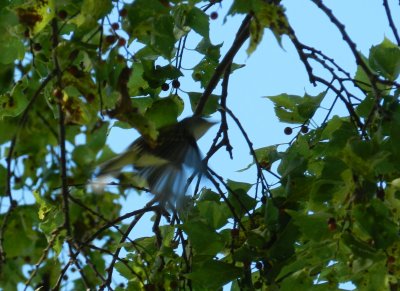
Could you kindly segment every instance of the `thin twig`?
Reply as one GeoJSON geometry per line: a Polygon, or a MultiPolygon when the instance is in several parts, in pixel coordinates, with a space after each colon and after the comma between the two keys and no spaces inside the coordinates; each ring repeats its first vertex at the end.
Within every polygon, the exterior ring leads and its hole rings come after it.
{"type": "MultiPolygon", "coordinates": [[[[64,226],[67,232],[67,236],[71,236],[71,231],[69,213],[68,187],[67,180],[66,142],[66,136],[65,121],[64,110],[62,104],[62,100],[58,100],[59,124],[59,143],[60,147],[61,169],[61,175],[62,191],[63,203],[62,207],[64,215],[64,226]]],[[[62,89],[62,72],[58,61],[58,57],[56,51],[58,44],[58,25],[57,20],[55,17],[52,22],[52,34],[53,56],[53,61],[54,63],[57,81],[57,85],[60,90],[62,89]]]]}
{"type": "Polygon", "coordinates": [[[383,5],[385,9],[386,14],[388,19],[389,25],[391,28],[395,38],[397,42],[397,45],[400,46],[400,38],[396,27],[393,20],[390,9],[389,4],[387,0],[383,0],[383,5]]]}

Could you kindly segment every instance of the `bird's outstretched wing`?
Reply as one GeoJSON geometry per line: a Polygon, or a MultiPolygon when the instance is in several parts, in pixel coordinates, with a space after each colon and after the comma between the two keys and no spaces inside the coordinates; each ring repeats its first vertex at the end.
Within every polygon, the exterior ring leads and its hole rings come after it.
{"type": "Polygon", "coordinates": [[[200,117],[187,118],[176,124],[159,129],[159,135],[155,143],[151,143],[141,137],[131,144],[126,151],[112,159],[101,165],[99,171],[96,176],[100,180],[108,176],[117,176],[124,167],[131,165],[140,177],[147,181],[148,186],[152,193],[163,199],[185,192],[186,185],[185,181],[187,176],[186,173],[189,169],[196,172],[204,172],[206,167],[203,164],[201,154],[196,142],[213,123],[210,122],[200,117]]]}

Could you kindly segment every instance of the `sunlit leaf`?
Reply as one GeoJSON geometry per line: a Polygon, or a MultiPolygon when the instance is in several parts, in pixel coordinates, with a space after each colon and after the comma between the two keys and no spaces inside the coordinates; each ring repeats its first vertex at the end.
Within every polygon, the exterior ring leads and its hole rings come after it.
{"type": "Polygon", "coordinates": [[[306,94],[302,97],[293,95],[283,94],[268,97],[274,104],[275,113],[281,122],[294,123],[298,123],[302,124],[311,118],[319,107],[321,102],[326,94],[322,93],[316,96],[313,96],[306,94]]]}

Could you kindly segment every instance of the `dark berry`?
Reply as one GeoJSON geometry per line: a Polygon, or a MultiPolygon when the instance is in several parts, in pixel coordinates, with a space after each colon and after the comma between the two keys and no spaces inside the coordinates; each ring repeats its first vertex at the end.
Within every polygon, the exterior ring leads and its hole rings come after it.
{"type": "Polygon", "coordinates": [[[265,161],[261,161],[260,164],[261,168],[265,169],[266,170],[270,170],[271,168],[271,164],[269,162],[265,161]]]}
{"type": "Polygon", "coordinates": [[[393,265],[391,264],[395,263],[396,260],[395,257],[391,256],[388,256],[387,260],[387,264],[389,265],[393,265]]]}
{"type": "Polygon", "coordinates": [[[95,99],[95,95],[93,93],[89,93],[88,95],[87,93],[86,100],[90,103],[92,103],[95,99]]]}
{"type": "Polygon", "coordinates": [[[176,89],[180,87],[180,82],[176,79],[172,81],[172,87],[176,89]]]}
{"type": "Polygon", "coordinates": [[[235,228],[231,230],[231,236],[233,237],[237,237],[239,234],[239,229],[235,228]]]}
{"type": "Polygon", "coordinates": [[[255,289],[260,289],[264,286],[263,285],[261,281],[256,281],[253,286],[254,286],[255,289]]]}
{"type": "Polygon", "coordinates": [[[63,97],[63,93],[61,89],[59,88],[55,88],[53,91],[53,97],[54,95],[57,99],[61,99],[63,97]]]}
{"type": "Polygon", "coordinates": [[[127,9],[124,8],[119,11],[119,15],[122,17],[126,17],[128,12],[127,13],[127,9]]]}
{"type": "Polygon", "coordinates": [[[115,23],[111,24],[112,29],[114,30],[118,30],[119,28],[119,24],[118,23],[115,23]]]}
{"type": "Polygon", "coordinates": [[[287,135],[291,135],[293,131],[291,127],[287,127],[284,129],[284,133],[287,135]]]}
{"type": "Polygon", "coordinates": [[[179,246],[179,242],[177,241],[171,241],[169,246],[174,249],[178,248],[179,246]]]}
{"type": "Polygon", "coordinates": [[[80,76],[80,72],[78,68],[74,65],[72,67],[71,65],[68,69],[68,72],[73,75],[73,76],[78,77],[80,76]]]}
{"type": "Polygon", "coordinates": [[[153,291],[157,290],[157,289],[154,284],[148,284],[144,285],[144,290],[147,291],[153,291]]]}
{"type": "Polygon", "coordinates": [[[30,36],[30,32],[29,29],[26,29],[24,32],[24,36],[27,38],[31,37],[30,36]]]}
{"type": "Polygon", "coordinates": [[[126,61],[125,57],[120,54],[119,53],[116,57],[116,60],[121,63],[125,63],[125,59],[126,61]]]}
{"type": "Polygon", "coordinates": [[[118,38],[114,35],[108,35],[105,37],[105,41],[110,44],[114,43],[117,39],[118,38]]]}
{"type": "Polygon", "coordinates": [[[211,13],[210,16],[211,19],[214,20],[218,18],[218,13],[215,11],[211,13]]]}
{"type": "Polygon", "coordinates": [[[261,198],[261,202],[262,204],[266,204],[267,200],[267,198],[264,194],[261,198]]]}
{"type": "Polygon", "coordinates": [[[383,188],[378,188],[376,195],[377,195],[377,198],[383,201],[384,201],[385,197],[385,192],[383,188]]]}
{"type": "Polygon", "coordinates": [[[42,47],[40,43],[36,43],[33,45],[33,49],[36,51],[38,51],[42,50],[42,47]]]}
{"type": "Polygon", "coordinates": [[[328,229],[331,231],[335,231],[337,227],[337,226],[335,218],[329,218],[328,223],[328,229]]]}
{"type": "Polygon", "coordinates": [[[10,96],[8,101],[8,105],[9,107],[13,107],[15,105],[15,101],[13,97],[11,96],[10,96]]]}
{"type": "Polygon", "coordinates": [[[122,46],[121,47],[126,45],[126,40],[123,38],[119,38],[118,41],[118,46],[122,46]]]}
{"type": "Polygon", "coordinates": [[[68,14],[65,10],[61,10],[58,12],[58,16],[61,20],[65,20],[67,18],[68,14]]]}
{"type": "Polygon", "coordinates": [[[24,262],[29,263],[31,262],[31,257],[29,256],[25,256],[24,258],[24,262]]]}
{"type": "Polygon", "coordinates": [[[74,50],[69,54],[68,59],[71,61],[75,60],[79,54],[79,50],[77,49],[74,50]]]}
{"type": "Polygon", "coordinates": [[[261,262],[257,262],[256,265],[255,265],[258,270],[261,270],[263,268],[263,264],[261,262]]]}
{"type": "Polygon", "coordinates": [[[165,83],[164,82],[161,86],[162,91],[168,91],[169,89],[169,84],[165,83]]]}
{"type": "Polygon", "coordinates": [[[301,128],[301,132],[305,134],[308,133],[309,130],[308,126],[304,125],[302,125],[301,128]]]}
{"type": "Polygon", "coordinates": [[[170,284],[170,288],[173,290],[178,290],[179,284],[177,281],[171,281],[170,284]]]}

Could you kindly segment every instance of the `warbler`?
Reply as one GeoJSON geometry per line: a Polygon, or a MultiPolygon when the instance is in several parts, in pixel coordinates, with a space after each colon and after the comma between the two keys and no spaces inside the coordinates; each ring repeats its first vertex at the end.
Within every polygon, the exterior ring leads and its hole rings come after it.
{"type": "Polygon", "coordinates": [[[215,122],[211,122],[200,116],[193,116],[184,119],[178,123],[161,128],[155,143],[149,141],[142,137],[137,139],[121,154],[101,165],[97,177],[101,179],[106,176],[117,176],[124,166],[132,165],[137,174],[146,181],[151,192],[158,198],[165,201],[180,194],[185,191],[186,180],[185,170],[189,168],[198,173],[204,173],[207,167],[203,164],[202,157],[197,142],[215,122]]]}

